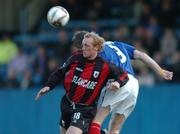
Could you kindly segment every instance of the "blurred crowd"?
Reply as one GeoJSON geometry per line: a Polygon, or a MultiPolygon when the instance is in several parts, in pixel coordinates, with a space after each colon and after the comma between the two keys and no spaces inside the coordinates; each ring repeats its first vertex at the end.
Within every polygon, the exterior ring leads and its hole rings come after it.
{"type": "MultiPolygon", "coordinates": [[[[72,51],[71,36],[74,31],[81,30],[92,30],[100,34],[107,40],[114,40],[126,42],[143,51],[150,55],[159,64],[164,68],[174,72],[173,82],[180,82],[180,30],[180,22],[178,17],[179,9],[178,5],[180,5],[177,0],[148,0],[150,1],[138,0],[91,0],[91,4],[86,0],[51,0],[51,3],[47,7],[47,9],[54,5],[62,5],[68,10],[71,16],[71,21],[76,20],[84,20],[92,22],[86,28],[82,28],[75,25],[73,29],[67,31],[66,27],[58,29],[57,34],[59,39],[58,42],[45,42],[31,41],[27,43],[17,42],[13,39],[13,35],[3,34],[0,38],[0,87],[19,87],[23,89],[30,88],[28,87],[42,86],[47,79],[50,73],[62,64],[70,55],[72,51]],[[129,23],[122,23],[114,27],[110,23],[110,19],[134,20],[135,24],[133,26],[129,23]],[[103,27],[95,21],[102,19],[107,21],[107,25],[103,27]]],[[[152,86],[159,83],[166,82],[160,78],[151,70],[141,62],[135,61],[133,64],[135,72],[141,86],[152,86]]],[[[46,30],[38,30],[33,30],[40,34],[46,30]]],[[[39,23],[40,28],[41,23],[39,23]]],[[[53,31],[48,31],[49,33],[53,31]]]]}

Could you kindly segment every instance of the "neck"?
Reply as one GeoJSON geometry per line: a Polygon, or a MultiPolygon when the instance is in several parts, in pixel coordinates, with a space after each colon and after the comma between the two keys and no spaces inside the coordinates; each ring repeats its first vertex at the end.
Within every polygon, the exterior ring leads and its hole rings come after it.
{"type": "Polygon", "coordinates": [[[93,56],[86,58],[89,60],[94,60],[97,56],[97,54],[94,54],[93,56]]]}

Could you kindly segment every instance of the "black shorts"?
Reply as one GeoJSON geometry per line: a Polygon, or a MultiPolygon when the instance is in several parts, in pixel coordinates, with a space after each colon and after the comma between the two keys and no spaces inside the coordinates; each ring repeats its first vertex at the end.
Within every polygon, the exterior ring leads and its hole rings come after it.
{"type": "Polygon", "coordinates": [[[69,127],[70,126],[74,126],[80,128],[83,132],[83,133],[87,132],[90,124],[96,113],[96,106],[92,106],[78,105],[77,104],[73,105],[72,104],[66,97],[67,96],[64,96],[61,101],[61,113],[60,126],[61,126],[67,130],[69,127]]]}

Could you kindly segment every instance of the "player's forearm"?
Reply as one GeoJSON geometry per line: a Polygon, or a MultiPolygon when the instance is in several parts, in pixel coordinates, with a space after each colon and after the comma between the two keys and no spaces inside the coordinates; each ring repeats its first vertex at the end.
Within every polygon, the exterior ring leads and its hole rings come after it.
{"type": "Polygon", "coordinates": [[[121,88],[123,86],[128,82],[129,78],[126,71],[121,68],[118,68],[114,65],[112,65],[110,66],[111,70],[110,68],[111,72],[111,78],[109,79],[114,79],[115,77],[115,79],[120,85],[121,88]]]}
{"type": "Polygon", "coordinates": [[[50,91],[51,90],[59,83],[62,78],[63,77],[62,72],[60,69],[57,69],[56,71],[52,73],[48,79],[48,80],[45,85],[46,86],[50,87],[50,91]]]}

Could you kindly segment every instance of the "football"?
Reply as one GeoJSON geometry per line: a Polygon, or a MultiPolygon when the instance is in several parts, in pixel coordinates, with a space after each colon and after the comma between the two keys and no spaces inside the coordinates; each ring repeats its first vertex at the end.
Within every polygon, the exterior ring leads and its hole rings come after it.
{"type": "Polygon", "coordinates": [[[65,26],[68,22],[70,17],[68,12],[64,7],[60,6],[55,6],[51,8],[50,8],[47,14],[47,19],[49,24],[52,26],[57,28],[58,27],[65,26]]]}

